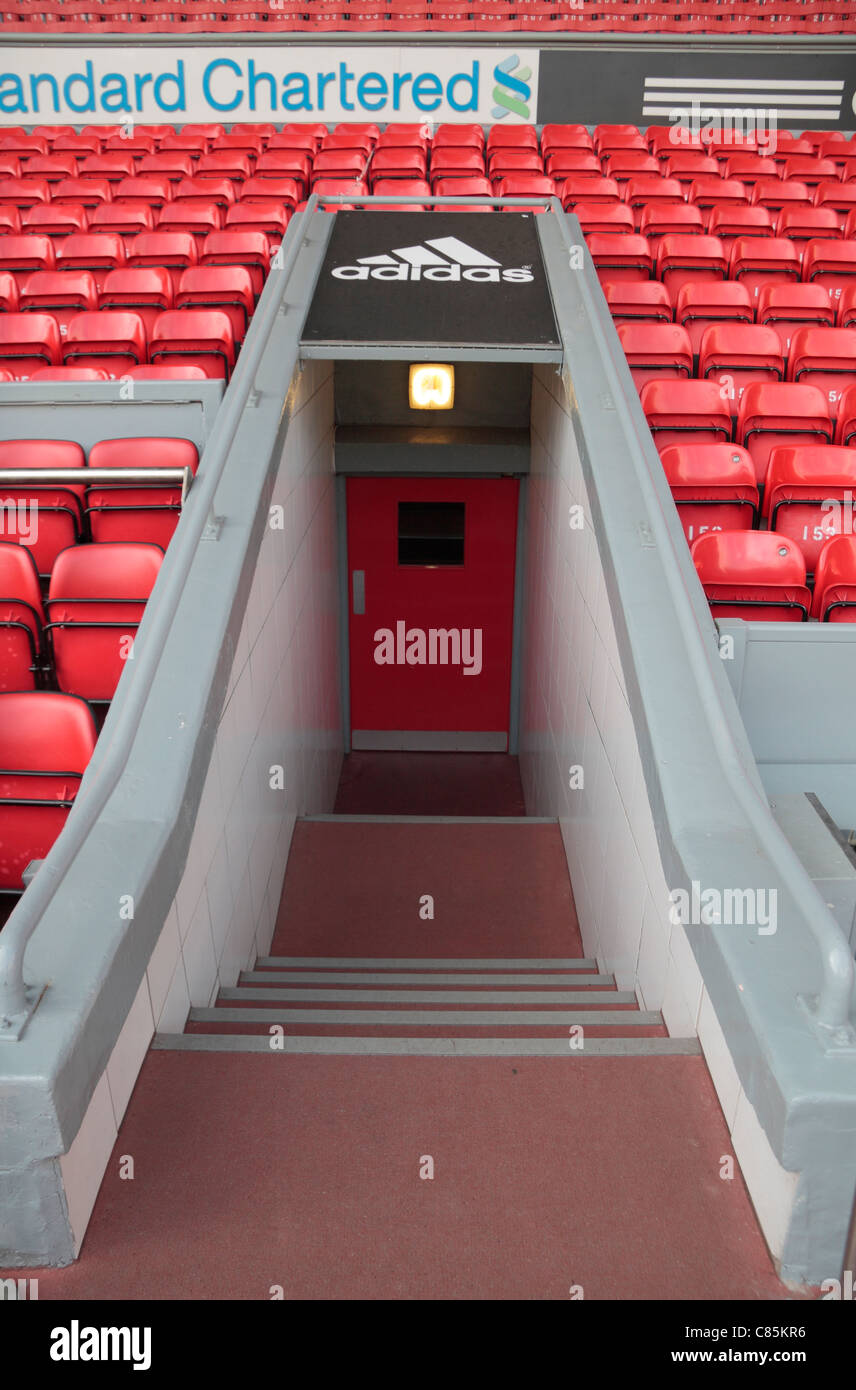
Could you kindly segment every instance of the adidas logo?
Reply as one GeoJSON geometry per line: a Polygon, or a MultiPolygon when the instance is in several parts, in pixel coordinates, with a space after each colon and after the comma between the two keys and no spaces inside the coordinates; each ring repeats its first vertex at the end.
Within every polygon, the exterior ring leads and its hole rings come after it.
{"type": "Polygon", "coordinates": [[[364,280],[415,281],[424,280],[454,282],[461,281],[523,283],[532,281],[534,277],[530,266],[503,269],[502,264],[453,236],[427,240],[424,244],[392,249],[390,253],[358,258],[355,264],[336,267],[331,271],[334,277],[343,280],[364,280]]]}

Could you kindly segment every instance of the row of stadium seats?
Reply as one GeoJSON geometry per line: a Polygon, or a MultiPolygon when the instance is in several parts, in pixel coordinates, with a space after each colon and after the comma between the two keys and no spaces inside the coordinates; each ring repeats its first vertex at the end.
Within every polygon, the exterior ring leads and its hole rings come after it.
{"type": "Polygon", "coordinates": [[[149,335],[143,318],[139,312],[115,310],[75,313],[63,325],[63,333],[54,315],[37,312],[0,314],[0,372],[7,381],[27,381],[40,366],[82,368],[105,374],[88,378],[94,380],[119,379],[144,363],[198,369],[205,377],[228,379],[235,364],[236,346],[230,317],[220,310],[183,309],[158,313],[149,335]]]}
{"type": "Polygon", "coordinates": [[[94,25],[102,32],[118,32],[135,25],[151,32],[217,32],[227,26],[237,32],[307,31],[331,32],[546,32],[688,33],[729,35],[745,33],[821,35],[852,32],[856,21],[853,5],[846,0],[731,0],[726,6],[715,0],[421,0],[269,0],[109,0],[1,0],[0,23],[12,29],[60,26],[68,32],[82,32],[94,25]]]}
{"type": "Polygon", "coordinates": [[[756,298],[744,282],[692,279],[678,285],[671,296],[666,286],[657,281],[605,281],[603,289],[616,326],[631,325],[678,324],[685,330],[690,340],[694,359],[698,356],[704,331],[712,324],[756,324],[772,328],[778,334],[784,356],[788,356],[793,332],[806,325],[856,327],[856,279],[842,287],[839,298],[833,299],[824,284],[772,280],[758,284],[756,298]]]}
{"type": "Polygon", "coordinates": [[[856,537],[851,533],[829,537],[820,550],[813,587],[808,582],[804,557],[799,546],[787,537],[771,531],[718,530],[698,537],[691,545],[692,558],[714,617],[779,622],[804,622],[810,618],[832,622],[856,622],[856,537]]]}

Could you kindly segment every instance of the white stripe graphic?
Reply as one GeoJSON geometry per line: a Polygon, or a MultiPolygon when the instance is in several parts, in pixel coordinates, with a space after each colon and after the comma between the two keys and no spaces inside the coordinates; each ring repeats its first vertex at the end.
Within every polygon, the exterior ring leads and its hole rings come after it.
{"type": "Polygon", "coordinates": [[[386,254],[376,255],[357,258],[359,264],[378,265],[396,265],[397,263],[392,256],[386,254]]]}
{"type": "Polygon", "coordinates": [[[500,263],[464,243],[457,238],[449,236],[440,238],[427,240],[426,245],[434,248],[448,258],[465,266],[475,266],[498,267],[500,263]]]}
{"type": "MultiPolygon", "coordinates": [[[[813,120],[828,121],[835,120],[838,116],[838,110],[807,108],[782,108],[782,116],[787,118],[780,123],[786,124],[788,120],[794,119],[800,121],[813,120]]],[[[672,116],[676,109],[674,105],[661,106],[657,105],[643,105],[642,112],[643,116],[672,116]]],[[[724,114],[735,113],[746,108],[720,106],[716,108],[724,114]]],[[[774,106],[766,109],[779,110],[774,106]]]]}
{"type": "Polygon", "coordinates": [[[788,106],[805,104],[808,99],[818,108],[829,107],[838,110],[842,101],[840,96],[813,95],[809,98],[805,95],[792,94],[786,95],[753,92],[739,93],[728,91],[701,93],[685,90],[670,92],[646,93],[645,101],[651,99],[659,101],[666,100],[685,103],[695,102],[701,105],[720,105],[728,103],[737,109],[738,105],[745,106],[763,106],[770,109],[782,109],[788,106]]]}
{"type": "Polygon", "coordinates": [[[822,91],[843,92],[844,81],[830,81],[826,80],[808,81],[797,79],[790,80],[711,78],[700,79],[688,77],[675,77],[663,78],[645,77],[645,88],[695,87],[700,88],[747,88],[755,90],[780,88],[786,90],[803,90],[813,95],[822,91]]]}
{"type": "Polygon", "coordinates": [[[399,248],[393,248],[393,253],[409,264],[415,266],[437,266],[448,265],[448,261],[424,246],[416,245],[411,247],[399,248]]]}

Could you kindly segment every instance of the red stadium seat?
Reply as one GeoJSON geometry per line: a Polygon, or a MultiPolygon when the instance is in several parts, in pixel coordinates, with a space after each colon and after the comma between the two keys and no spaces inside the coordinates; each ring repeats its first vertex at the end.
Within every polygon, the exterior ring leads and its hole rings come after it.
{"type": "Polygon", "coordinates": [[[812,239],[807,242],[804,249],[802,263],[802,278],[805,282],[825,286],[834,304],[839,299],[842,291],[847,286],[856,283],[856,243],[829,239],[812,239]]]}
{"type": "Polygon", "coordinates": [[[76,176],[82,179],[93,178],[99,180],[105,179],[112,184],[119,182],[122,178],[133,175],[136,167],[132,154],[119,151],[112,151],[102,154],[90,155],[82,159],[79,163],[76,176]]]}
{"type": "Polygon", "coordinates": [[[164,267],[168,269],[175,290],[182,271],[189,266],[197,264],[199,259],[196,239],[188,232],[157,231],[141,234],[131,241],[128,256],[128,266],[136,268],[164,267]]]}
{"type": "Polygon", "coordinates": [[[158,265],[145,268],[121,268],[107,273],[98,300],[97,308],[101,310],[119,309],[132,311],[141,317],[148,336],[158,314],[173,307],[173,287],[169,270],[158,265]]]}
{"type": "Polygon", "coordinates": [[[670,323],[673,318],[672,305],[665,287],[657,281],[642,282],[624,281],[615,282],[603,281],[602,288],[615,324],[639,322],[670,323]]]}
{"type": "Polygon", "coordinates": [[[251,177],[255,169],[255,159],[240,151],[229,149],[216,149],[200,157],[196,167],[195,180],[201,182],[209,179],[219,181],[225,178],[238,185],[251,177]]]}
{"type": "Polygon", "coordinates": [[[215,204],[187,203],[172,202],[165,205],[157,214],[157,231],[161,233],[187,233],[195,238],[198,250],[202,249],[205,239],[211,231],[221,230],[222,224],[222,209],[215,204]]]}
{"type": "Polygon", "coordinates": [[[15,235],[20,234],[21,230],[21,217],[20,210],[11,206],[0,207],[0,237],[4,237],[8,234],[15,235]]]}
{"type": "Polygon", "coordinates": [[[47,691],[0,693],[0,845],[0,889],[20,892],[23,888],[23,873],[30,861],[45,858],[62,829],[95,745],[96,731],[92,713],[84,701],[68,695],[47,691]]]}
{"type": "Polygon", "coordinates": [[[828,401],[815,386],[787,383],[754,383],[747,387],[740,401],[734,441],[746,447],[753,458],[759,487],[763,486],[772,449],[778,446],[830,444],[833,439],[833,428],[828,401]]]}
{"type": "Polygon", "coordinates": [[[661,170],[658,160],[643,148],[614,151],[605,157],[602,168],[603,174],[620,182],[633,178],[652,175],[660,178],[661,170]]]}
{"type": "Polygon", "coordinates": [[[702,235],[705,229],[701,213],[693,204],[665,202],[643,207],[639,223],[639,232],[648,239],[652,252],[656,255],[660,240],[665,235],[702,235]]]}
{"type": "MultiPolygon", "coordinates": [[[[639,241],[634,232],[634,220],[630,211],[623,204],[603,203],[590,204],[578,203],[574,207],[574,214],[579,221],[583,235],[588,240],[591,233],[609,233],[634,236],[635,240],[639,241]]],[[[647,239],[641,238],[645,243],[647,260],[650,262],[647,239]]]]}
{"type": "Polygon", "coordinates": [[[19,287],[32,271],[53,269],[57,266],[54,244],[47,235],[0,235],[0,271],[12,274],[19,287]]]}
{"type": "Polygon", "coordinates": [[[729,443],[673,445],[662,449],[661,460],[686,537],[689,542],[710,531],[752,529],[756,521],[759,504],[759,493],[752,459],[745,449],[729,443]]]}
{"type": "Polygon", "coordinates": [[[732,421],[729,407],[722,397],[718,386],[711,382],[693,380],[687,381],[666,381],[652,380],[641,391],[641,402],[652,434],[659,450],[672,443],[716,443],[731,441],[732,421]]]}
{"type": "Polygon", "coordinates": [[[93,211],[88,230],[94,233],[115,233],[124,237],[132,237],[154,229],[155,221],[154,209],[137,204],[133,205],[112,203],[102,205],[93,211]]]}
{"type": "Polygon", "coordinates": [[[257,203],[274,204],[293,210],[300,198],[300,186],[293,178],[276,178],[255,176],[245,181],[240,187],[240,203],[251,204],[257,203]]]}
{"type": "Polygon", "coordinates": [[[133,648],[134,638],[163,559],[163,551],[156,545],[133,543],[104,543],[67,548],[58,556],[52,572],[47,606],[49,634],[57,683],[61,691],[97,702],[110,701],[133,648]]]}
{"type": "Polygon", "coordinates": [[[53,237],[62,237],[86,231],[89,225],[90,217],[89,210],[78,204],[45,203],[35,205],[21,212],[21,228],[23,233],[29,235],[45,235],[53,237]]]}
{"type": "Polygon", "coordinates": [[[101,204],[112,200],[112,186],[106,178],[78,178],[63,179],[53,186],[51,201],[55,203],[70,203],[83,206],[91,210],[101,204]]]}
{"type": "Polygon", "coordinates": [[[643,211],[658,206],[683,205],[685,200],[681,184],[676,180],[663,177],[659,175],[640,175],[629,178],[622,186],[624,200],[633,213],[636,229],[640,227],[643,211]]]}
{"type": "MultiPolygon", "coordinates": [[[[6,178],[0,181],[0,206],[9,205],[22,209],[30,207],[35,204],[51,201],[51,187],[45,179],[23,178],[6,178]]],[[[61,183],[53,186],[54,189],[61,187],[61,183]]]]}
{"type": "Polygon", "coordinates": [[[557,190],[565,211],[573,211],[574,205],[579,202],[590,204],[595,202],[622,203],[621,187],[614,179],[572,176],[565,180],[557,190]]]}
{"type": "Polygon", "coordinates": [[[469,147],[482,151],[485,143],[484,133],[481,126],[474,123],[470,124],[440,123],[434,132],[432,148],[435,153],[445,147],[469,147]]]}
{"type": "Polygon", "coordinates": [[[780,340],[774,329],[755,324],[731,323],[727,324],[713,324],[704,329],[699,348],[699,379],[718,381],[725,400],[730,403],[732,414],[736,416],[738,403],[746,387],[753,382],[784,381],[785,363],[780,340]]]}
{"type": "Polygon", "coordinates": [[[161,207],[172,198],[172,185],[170,180],[163,176],[153,175],[136,175],[120,180],[115,186],[112,207],[141,206],[155,210],[161,207]]]}
{"type": "Polygon", "coordinates": [[[184,178],[192,177],[195,165],[189,154],[178,152],[160,152],[145,156],[138,161],[137,177],[150,177],[165,178],[174,184],[184,178]]]}
{"type": "Polygon", "coordinates": [[[829,208],[820,208],[802,204],[783,207],[776,219],[775,236],[802,242],[814,238],[826,238],[839,239],[842,235],[835,212],[829,208]]]}
{"type": "Polygon", "coordinates": [[[244,339],[255,305],[255,300],[250,272],[244,267],[234,266],[200,266],[186,269],[182,274],[175,297],[176,309],[205,307],[221,309],[231,321],[235,343],[240,344],[244,339]]]}
{"type": "MultiPolygon", "coordinates": [[[[852,284],[842,289],[838,304],[835,322],[840,327],[856,327],[856,279],[852,284]]],[[[825,293],[822,287],[810,286],[806,285],[801,288],[816,293],[825,293]]]]}
{"type": "Polygon", "coordinates": [[[42,634],[45,620],[38,574],[32,555],[26,548],[14,542],[2,541],[0,545],[0,691],[36,689],[43,661],[42,634]]]}
{"type": "Polygon", "coordinates": [[[253,203],[245,205],[238,202],[230,208],[225,217],[224,230],[260,232],[267,237],[269,246],[279,245],[284,237],[291,215],[288,209],[273,205],[253,203]]]}
{"type": "Polygon", "coordinates": [[[569,177],[602,177],[603,170],[599,159],[593,153],[574,149],[559,149],[545,157],[545,172],[556,181],[560,182],[569,177]]]}
{"type": "Polygon", "coordinates": [[[307,196],[312,170],[312,161],[307,153],[297,150],[277,150],[267,150],[259,159],[254,172],[257,178],[293,179],[297,185],[302,197],[307,196]]]}
{"type": "Polygon", "coordinates": [[[709,177],[704,177],[693,181],[689,190],[688,200],[708,215],[715,207],[726,207],[731,209],[750,205],[750,190],[741,180],[709,177]]]}
{"type": "MultiPolygon", "coordinates": [[[[149,485],[99,484],[88,489],[86,506],[93,540],[99,543],[106,541],[152,543],[166,549],[178,523],[181,507],[181,487],[166,485],[155,480],[149,485]]],[[[195,476],[199,457],[195,446],[190,440],[155,437],[139,438],[103,440],[95,444],[90,451],[89,464],[90,468],[189,468],[195,476]]],[[[133,368],[134,380],[155,379],[155,371],[164,372],[166,368],[133,368]]],[[[186,366],[174,366],[168,369],[186,379],[196,369],[186,366]]]]}
{"type": "Polygon", "coordinates": [[[538,137],[534,126],[523,124],[508,126],[498,124],[490,127],[487,138],[486,147],[488,154],[497,147],[538,150],[538,137]]]}
{"type": "Polygon", "coordinates": [[[13,275],[5,271],[0,271],[0,312],[16,312],[19,307],[19,294],[18,285],[13,275]]]}
{"type": "Polygon", "coordinates": [[[238,231],[212,232],[207,239],[199,263],[204,266],[225,265],[243,265],[250,271],[255,295],[260,295],[269,269],[270,253],[267,236],[260,232],[238,231]]]}
{"type": "Polygon", "coordinates": [[[730,277],[734,280],[743,283],[755,299],[762,286],[767,284],[799,281],[801,273],[800,253],[792,241],[782,238],[739,237],[733,242],[730,259],[730,277]]]}
{"type": "Polygon", "coordinates": [[[647,240],[638,234],[595,233],[588,235],[587,244],[598,274],[600,281],[638,280],[645,281],[650,279],[653,263],[647,240]]]}
{"type": "Polygon", "coordinates": [[[235,190],[229,178],[194,177],[180,180],[173,188],[172,201],[173,205],[188,205],[208,208],[214,204],[224,212],[236,201],[235,190]]]}
{"type": "Polygon", "coordinates": [[[113,380],[130,368],[146,360],[146,330],[142,317],[137,313],[126,311],[96,311],[78,314],[69,321],[63,342],[62,355],[64,364],[96,367],[106,371],[113,380]]]}
{"type": "MultiPolygon", "coordinates": [[[[32,555],[39,574],[43,576],[50,574],[55,559],[60,550],[79,541],[82,534],[84,486],[61,484],[3,484],[4,501],[15,504],[14,511],[5,518],[5,537],[26,547],[32,555]]],[[[85,460],[82,448],[74,442],[32,439],[0,441],[0,480],[5,469],[84,469],[85,460]]]]}
{"type": "Polygon", "coordinates": [[[716,238],[706,235],[678,234],[663,236],[658,247],[656,275],[674,298],[681,286],[688,281],[711,280],[726,280],[728,261],[722,243],[716,238]]]}
{"type": "Polygon", "coordinates": [[[71,234],[57,244],[56,268],[64,270],[89,270],[93,275],[98,291],[102,288],[106,273],[125,264],[126,256],[123,238],[115,233],[71,234]]]}
{"type": "Polygon", "coordinates": [[[681,285],[675,298],[675,321],[688,331],[695,354],[699,352],[703,334],[711,323],[726,323],[752,324],[754,315],[749,291],[743,286],[732,281],[690,280],[681,285]]]}
{"type": "Polygon", "coordinates": [[[806,621],[811,605],[811,594],[806,585],[805,563],[799,547],[788,538],[769,532],[743,530],[739,531],[713,531],[699,537],[692,543],[691,554],[714,617],[786,622],[806,621]]]}
{"type": "Polygon", "coordinates": [[[709,234],[720,239],[727,254],[730,254],[734,240],[738,237],[771,237],[774,233],[774,215],[766,208],[759,206],[734,206],[724,205],[711,208],[707,222],[707,230],[709,234]]]}
{"type": "Polygon", "coordinates": [[[761,285],[757,302],[757,322],[775,329],[781,339],[785,355],[789,350],[791,337],[796,329],[805,325],[832,326],[835,318],[835,311],[823,286],[801,283],[761,285]]]}
{"type": "Polygon", "coordinates": [[[836,535],[828,540],[822,547],[816,564],[811,615],[819,621],[832,622],[856,622],[856,535],[836,535]]]}
{"type": "Polygon", "coordinates": [[[774,178],[768,179],[759,179],[752,189],[752,203],[779,212],[783,207],[796,205],[811,206],[812,196],[807,185],[800,181],[774,178]]]}
{"type": "Polygon", "coordinates": [[[826,159],[801,155],[790,156],[785,161],[783,171],[783,181],[797,180],[803,183],[810,189],[823,181],[834,180],[839,176],[836,164],[830,159],[826,159]]]}
{"type": "Polygon", "coordinates": [[[772,159],[753,153],[743,153],[731,154],[725,161],[722,172],[725,180],[737,180],[750,188],[761,178],[779,178],[777,166],[772,159]]]}
{"type": "Polygon", "coordinates": [[[36,271],[25,280],[20,293],[19,307],[23,311],[34,311],[52,315],[58,324],[61,335],[65,333],[69,321],[76,313],[97,309],[97,293],[94,278],[89,271],[36,271]]]}
{"type": "Polygon", "coordinates": [[[841,533],[853,534],[853,502],[856,495],[856,450],[834,446],[803,447],[798,448],[778,447],[771,451],[764,491],[763,516],[770,530],[790,537],[801,548],[809,575],[814,571],[822,545],[830,536],[841,533]]]}
{"type": "Polygon", "coordinates": [[[86,367],[68,367],[61,366],[40,368],[33,371],[29,379],[33,381],[49,381],[63,383],[108,381],[109,377],[107,372],[101,369],[86,367]]]}
{"type": "Polygon", "coordinates": [[[856,383],[856,329],[808,326],[795,330],[790,345],[788,371],[788,380],[817,387],[827,396],[834,414],[843,389],[856,383]]]}
{"type": "Polygon", "coordinates": [[[374,150],[369,173],[373,184],[378,179],[387,178],[410,179],[425,179],[427,170],[427,157],[424,150],[404,147],[394,147],[374,150]]]}
{"type": "Polygon", "coordinates": [[[235,359],[235,346],[230,317],[220,310],[186,310],[168,311],[156,320],[152,333],[149,355],[152,364],[160,361],[168,365],[188,364],[200,367],[210,377],[230,377],[235,359]]]}
{"type": "Polygon", "coordinates": [[[720,172],[717,161],[699,150],[681,151],[676,149],[662,161],[661,170],[664,175],[678,180],[687,191],[694,180],[708,176],[718,177],[720,172]]]}
{"type": "Polygon", "coordinates": [[[830,181],[819,183],[814,191],[814,200],[815,206],[832,208],[837,214],[840,228],[844,229],[848,215],[856,206],[856,179],[845,182],[830,181]]]}
{"type": "Polygon", "coordinates": [[[541,137],[541,148],[545,158],[554,151],[562,149],[576,149],[584,151],[593,149],[593,140],[586,127],[580,124],[564,124],[548,123],[543,126],[541,137]]]}
{"type": "Polygon", "coordinates": [[[617,331],[636,387],[639,392],[648,381],[692,377],[693,367],[693,352],[687,332],[677,324],[624,323],[618,326],[617,331]]]}
{"type": "Polygon", "coordinates": [[[51,315],[27,312],[0,315],[0,366],[14,373],[17,380],[27,380],[33,368],[44,365],[58,365],[60,361],[60,331],[55,319],[51,315]]]}

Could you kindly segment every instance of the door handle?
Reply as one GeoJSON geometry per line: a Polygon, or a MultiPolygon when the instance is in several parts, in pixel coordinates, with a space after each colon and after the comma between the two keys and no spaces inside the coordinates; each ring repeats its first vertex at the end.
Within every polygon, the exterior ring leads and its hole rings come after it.
{"type": "Polygon", "coordinates": [[[352,577],[353,605],[353,615],[365,615],[365,570],[352,570],[352,577]]]}

